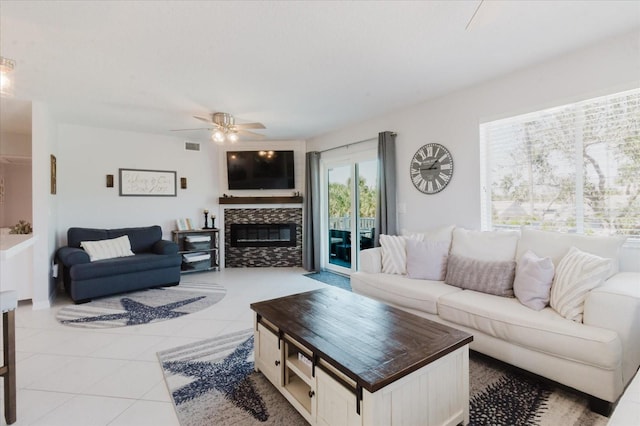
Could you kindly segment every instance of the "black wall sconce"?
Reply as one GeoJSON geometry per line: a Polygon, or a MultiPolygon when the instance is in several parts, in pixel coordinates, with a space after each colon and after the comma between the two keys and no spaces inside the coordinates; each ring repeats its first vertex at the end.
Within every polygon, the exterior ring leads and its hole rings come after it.
{"type": "Polygon", "coordinates": [[[109,188],[113,188],[114,186],[114,175],[110,174],[106,175],[106,187],[109,188]]]}
{"type": "Polygon", "coordinates": [[[180,180],[180,185],[181,189],[187,189],[187,178],[185,177],[181,177],[180,180]]]}

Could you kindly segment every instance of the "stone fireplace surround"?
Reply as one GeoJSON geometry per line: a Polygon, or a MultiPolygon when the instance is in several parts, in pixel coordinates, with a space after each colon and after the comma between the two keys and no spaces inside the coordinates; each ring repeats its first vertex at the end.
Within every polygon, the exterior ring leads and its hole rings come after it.
{"type": "MultiPolygon", "coordinates": [[[[294,206],[255,206],[251,205],[237,206],[224,206],[224,258],[226,267],[287,267],[302,266],[302,207],[294,206]],[[295,246],[261,246],[235,247],[231,245],[231,224],[295,224],[295,246]]],[[[220,200],[222,204],[238,204],[227,201],[220,200]]]]}

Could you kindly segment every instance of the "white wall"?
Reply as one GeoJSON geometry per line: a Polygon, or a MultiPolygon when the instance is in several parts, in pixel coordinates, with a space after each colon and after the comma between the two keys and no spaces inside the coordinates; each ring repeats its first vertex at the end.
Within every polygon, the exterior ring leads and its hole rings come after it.
{"type": "Polygon", "coordinates": [[[203,226],[203,209],[215,210],[221,191],[218,184],[218,149],[211,143],[200,143],[201,151],[187,151],[184,147],[184,138],[89,127],[61,123],[58,128],[59,146],[57,159],[58,167],[58,218],[57,229],[58,245],[66,244],[66,231],[70,227],[112,228],[157,225],[162,227],[164,237],[169,240],[177,218],[191,218],[198,227],[203,226]],[[119,168],[177,171],[177,197],[141,197],[119,196],[119,168]],[[106,188],[106,174],[114,174],[114,188],[106,188]],[[180,189],[180,177],[187,177],[187,189],[180,189]]]}
{"type": "Polygon", "coordinates": [[[55,195],[50,194],[50,155],[56,155],[57,140],[55,120],[47,105],[40,102],[32,102],[32,109],[32,168],[33,214],[34,237],[33,256],[33,296],[32,301],[34,309],[49,308],[55,296],[55,283],[51,273],[51,266],[55,250],[55,237],[58,200],[55,195]]]}
{"type": "MultiPolygon", "coordinates": [[[[479,123],[624,90],[640,86],[640,41],[635,33],[612,39],[534,67],[519,71],[504,77],[402,110],[308,140],[307,151],[320,150],[370,138],[385,130],[398,132],[396,142],[399,220],[399,227],[414,231],[450,223],[473,229],[480,229],[480,190],[479,123]],[[432,142],[444,144],[451,152],[454,159],[454,175],[448,187],[438,194],[426,195],[415,189],[409,178],[409,162],[416,150],[423,145],[432,142]]],[[[473,64],[469,64],[469,72],[473,72],[473,64]]]]}

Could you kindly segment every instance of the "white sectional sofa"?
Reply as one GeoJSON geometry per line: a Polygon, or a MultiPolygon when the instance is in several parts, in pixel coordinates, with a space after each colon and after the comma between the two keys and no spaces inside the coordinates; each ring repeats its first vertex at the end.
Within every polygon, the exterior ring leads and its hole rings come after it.
{"type": "MultiPolygon", "coordinates": [[[[472,349],[591,395],[592,409],[607,414],[640,366],[640,273],[618,271],[619,250],[625,239],[610,237],[589,237],[526,229],[516,232],[489,232],[469,231],[451,226],[403,237],[381,237],[382,246],[361,252],[360,270],[350,276],[353,292],[371,297],[422,316],[464,330],[474,335],[472,349]],[[553,264],[547,297],[554,292],[565,291],[551,298],[551,307],[533,297],[526,287],[530,284],[525,254],[537,256],[537,267],[553,264]],[[515,276],[517,298],[509,294],[508,283],[513,284],[515,276]],[[565,309],[567,293],[577,309],[565,309]],[[414,240],[424,240],[418,252],[414,240]],[[494,282],[501,282],[503,288],[490,288],[494,282]],[[607,262],[607,271],[597,269],[607,262]],[[506,297],[490,293],[499,293],[507,290],[506,297]],[[576,253],[578,262],[568,253],[576,253]],[[409,277],[426,276],[431,279],[409,277]]],[[[544,286],[539,286],[537,291],[544,294],[544,286]]]]}

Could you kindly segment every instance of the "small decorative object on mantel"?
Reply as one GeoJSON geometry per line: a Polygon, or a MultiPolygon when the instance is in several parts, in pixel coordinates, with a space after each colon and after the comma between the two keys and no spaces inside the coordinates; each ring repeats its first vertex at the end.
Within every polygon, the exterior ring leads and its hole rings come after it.
{"type": "Polygon", "coordinates": [[[30,223],[23,220],[20,220],[17,224],[10,229],[9,233],[12,234],[31,234],[33,231],[32,227],[30,223]]]}
{"type": "Polygon", "coordinates": [[[210,229],[208,225],[208,214],[209,212],[206,208],[204,211],[204,225],[203,229],[210,229]]]}

